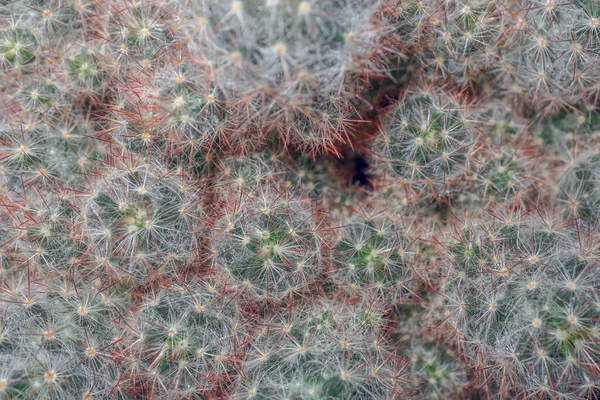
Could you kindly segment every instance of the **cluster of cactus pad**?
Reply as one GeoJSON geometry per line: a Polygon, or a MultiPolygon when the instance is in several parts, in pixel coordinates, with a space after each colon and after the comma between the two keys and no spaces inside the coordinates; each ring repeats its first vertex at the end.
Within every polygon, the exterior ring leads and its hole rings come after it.
{"type": "Polygon", "coordinates": [[[302,400],[491,399],[600,399],[600,2],[593,0],[8,0],[0,2],[0,399],[274,399],[302,400]]]}

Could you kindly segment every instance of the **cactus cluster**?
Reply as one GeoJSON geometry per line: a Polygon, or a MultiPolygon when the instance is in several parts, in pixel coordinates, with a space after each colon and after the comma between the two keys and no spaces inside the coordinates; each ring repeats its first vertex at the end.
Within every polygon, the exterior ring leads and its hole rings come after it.
{"type": "Polygon", "coordinates": [[[600,6],[596,0],[197,0],[7,0],[0,3],[0,399],[287,399],[291,400],[502,399],[599,399],[600,393],[600,6]]]}

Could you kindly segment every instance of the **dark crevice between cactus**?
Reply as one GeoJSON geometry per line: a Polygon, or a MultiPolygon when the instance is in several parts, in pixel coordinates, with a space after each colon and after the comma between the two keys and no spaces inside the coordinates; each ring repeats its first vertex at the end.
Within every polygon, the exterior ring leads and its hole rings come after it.
{"type": "Polygon", "coordinates": [[[354,173],[351,178],[351,184],[357,184],[360,186],[368,189],[372,189],[371,179],[370,175],[368,171],[369,167],[369,163],[364,156],[359,155],[354,157],[353,161],[354,167],[354,173]]]}
{"type": "Polygon", "coordinates": [[[325,157],[337,174],[338,181],[349,188],[357,188],[362,191],[369,192],[377,189],[378,185],[375,178],[370,172],[370,157],[372,144],[380,133],[381,125],[389,107],[394,105],[409,82],[410,78],[405,69],[399,69],[391,76],[370,78],[369,87],[362,95],[363,101],[357,107],[359,119],[349,142],[341,145],[338,150],[338,154],[325,157]]]}

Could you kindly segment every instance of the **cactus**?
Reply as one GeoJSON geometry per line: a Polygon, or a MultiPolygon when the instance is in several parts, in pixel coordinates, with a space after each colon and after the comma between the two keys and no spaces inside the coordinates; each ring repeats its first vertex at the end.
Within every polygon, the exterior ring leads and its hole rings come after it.
{"type": "Polygon", "coordinates": [[[595,322],[598,310],[594,308],[594,288],[598,287],[596,253],[589,245],[597,240],[593,227],[568,220],[548,221],[541,217],[517,215],[507,220],[499,220],[487,226],[466,226],[457,232],[457,237],[448,244],[449,257],[453,266],[448,280],[443,287],[447,313],[445,320],[463,343],[467,356],[472,358],[472,364],[500,395],[525,396],[585,396],[597,389],[593,383],[596,375],[598,334],[595,322]]]}
{"type": "Polygon", "coordinates": [[[10,0],[0,7],[0,399],[384,399],[594,399],[600,394],[600,276],[599,265],[600,145],[600,7],[595,1],[445,0],[199,0],[10,0]]]}

